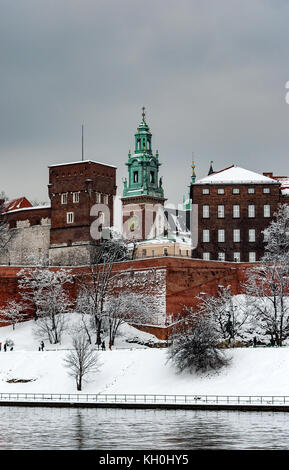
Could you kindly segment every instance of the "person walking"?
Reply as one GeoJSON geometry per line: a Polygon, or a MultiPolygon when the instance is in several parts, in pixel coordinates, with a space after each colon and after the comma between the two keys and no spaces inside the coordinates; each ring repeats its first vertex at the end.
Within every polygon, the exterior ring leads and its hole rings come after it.
{"type": "Polygon", "coordinates": [[[42,352],[44,350],[44,346],[45,346],[43,341],[42,340],[40,344],[41,350],[42,352]]]}
{"type": "Polygon", "coordinates": [[[5,341],[4,346],[4,350],[6,353],[7,348],[7,344],[5,341]]]}
{"type": "Polygon", "coordinates": [[[105,341],[103,340],[101,344],[102,351],[105,351],[106,349],[105,345],[105,341]]]}
{"type": "Polygon", "coordinates": [[[109,341],[109,350],[112,350],[112,341],[109,341]]]}

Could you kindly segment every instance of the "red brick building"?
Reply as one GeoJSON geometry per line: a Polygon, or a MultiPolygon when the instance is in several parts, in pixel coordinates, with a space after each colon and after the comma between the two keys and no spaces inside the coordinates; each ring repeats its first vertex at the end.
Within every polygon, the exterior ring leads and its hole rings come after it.
{"type": "Polygon", "coordinates": [[[116,167],[88,160],[79,162],[55,165],[49,167],[49,183],[48,187],[51,204],[51,223],[49,257],[51,265],[69,265],[86,264],[89,260],[89,249],[92,242],[100,232],[102,226],[113,226],[113,200],[116,193],[116,167]]]}
{"type": "Polygon", "coordinates": [[[281,183],[277,180],[236,166],[232,166],[218,172],[213,172],[206,177],[198,180],[191,186],[191,195],[192,203],[198,205],[198,245],[193,251],[193,257],[208,260],[247,262],[257,261],[264,255],[264,236],[262,232],[270,223],[282,199],[281,183]]]}

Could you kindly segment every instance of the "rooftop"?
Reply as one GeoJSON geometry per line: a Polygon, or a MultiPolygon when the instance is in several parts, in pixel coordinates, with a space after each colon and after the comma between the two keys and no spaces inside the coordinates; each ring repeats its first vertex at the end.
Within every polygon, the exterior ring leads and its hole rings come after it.
{"type": "Polygon", "coordinates": [[[212,173],[212,174],[205,177],[197,180],[194,184],[279,184],[279,182],[274,179],[268,177],[252,171],[239,167],[233,164],[232,166],[217,172],[212,173]]]}

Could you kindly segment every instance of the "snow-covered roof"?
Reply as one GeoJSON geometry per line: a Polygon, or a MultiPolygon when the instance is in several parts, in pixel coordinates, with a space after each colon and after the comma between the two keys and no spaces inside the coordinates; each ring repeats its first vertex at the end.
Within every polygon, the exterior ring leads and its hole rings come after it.
{"type": "Polygon", "coordinates": [[[54,167],[70,165],[84,163],[94,163],[110,167],[114,168],[118,168],[116,166],[105,163],[92,160],[80,160],[82,161],[70,162],[63,163],[59,164],[56,164],[48,166],[48,168],[50,168],[54,167]]]}
{"type": "Polygon", "coordinates": [[[24,207],[22,208],[13,210],[9,210],[9,214],[12,213],[24,211],[27,211],[41,209],[50,209],[51,205],[49,204],[45,205],[41,205],[28,207],[24,207]]]}
{"type": "Polygon", "coordinates": [[[25,197],[20,197],[6,202],[4,206],[4,211],[2,212],[10,212],[19,209],[32,207],[32,205],[30,201],[25,197]]]}
{"type": "Polygon", "coordinates": [[[273,179],[252,171],[234,165],[230,167],[197,180],[195,184],[279,184],[279,182],[273,179]]]}

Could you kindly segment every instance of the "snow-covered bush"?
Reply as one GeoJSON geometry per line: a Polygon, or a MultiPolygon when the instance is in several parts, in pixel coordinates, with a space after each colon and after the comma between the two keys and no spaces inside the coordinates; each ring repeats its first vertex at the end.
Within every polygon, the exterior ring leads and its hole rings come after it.
{"type": "Polygon", "coordinates": [[[168,360],[172,361],[180,372],[186,370],[190,372],[205,372],[211,370],[216,370],[228,365],[230,360],[224,351],[219,348],[219,335],[215,327],[215,322],[211,315],[205,314],[200,314],[189,309],[186,316],[178,326],[178,330],[173,336],[171,345],[168,349],[168,360]]]}

